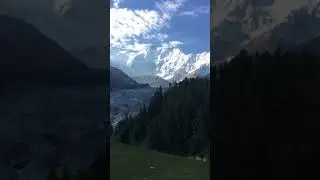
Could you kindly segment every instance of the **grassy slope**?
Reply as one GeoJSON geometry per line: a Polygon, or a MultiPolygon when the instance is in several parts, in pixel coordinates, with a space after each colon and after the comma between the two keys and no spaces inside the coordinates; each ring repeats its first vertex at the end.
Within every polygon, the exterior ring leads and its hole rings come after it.
{"type": "Polygon", "coordinates": [[[209,180],[209,163],[204,163],[199,161],[186,159],[149,150],[143,147],[138,147],[112,142],[111,145],[111,159],[110,163],[111,167],[111,180],[178,180],[209,180]],[[150,168],[151,165],[156,168],[150,168]]]}

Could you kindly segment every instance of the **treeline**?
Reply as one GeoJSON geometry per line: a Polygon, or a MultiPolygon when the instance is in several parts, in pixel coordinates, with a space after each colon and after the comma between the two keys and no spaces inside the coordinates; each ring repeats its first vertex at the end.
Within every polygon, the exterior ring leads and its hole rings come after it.
{"type": "Polygon", "coordinates": [[[229,62],[217,67],[212,68],[211,74],[214,99],[212,103],[213,110],[213,120],[212,143],[214,147],[213,156],[212,173],[213,179],[219,180],[230,179],[259,179],[263,180],[278,179],[304,179],[316,175],[315,166],[319,161],[318,136],[320,121],[320,59],[307,52],[292,52],[284,51],[279,48],[274,53],[266,52],[249,55],[246,51],[242,51],[229,62]]]}
{"type": "Polygon", "coordinates": [[[115,130],[114,134],[118,141],[129,144],[143,144],[155,150],[182,156],[193,155],[198,155],[203,156],[208,153],[209,144],[208,137],[210,118],[210,83],[208,79],[196,78],[198,79],[186,79],[179,83],[176,83],[169,87],[168,91],[163,92],[162,87],[158,88],[150,102],[148,107],[144,106],[140,109],[139,114],[133,117],[126,116],[124,120],[120,121],[115,130]]]}

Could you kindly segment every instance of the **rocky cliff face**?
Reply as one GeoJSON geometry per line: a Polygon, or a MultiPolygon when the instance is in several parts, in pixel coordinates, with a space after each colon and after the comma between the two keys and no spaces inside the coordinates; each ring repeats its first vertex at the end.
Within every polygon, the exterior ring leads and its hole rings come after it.
{"type": "Polygon", "coordinates": [[[252,52],[261,49],[269,49],[273,50],[278,44],[285,46],[294,45],[308,40],[320,35],[318,30],[319,24],[319,0],[240,0],[236,1],[232,0],[216,0],[212,9],[212,25],[211,30],[213,34],[212,39],[212,58],[216,61],[222,61],[238,52],[241,48],[245,48],[252,52]]]}

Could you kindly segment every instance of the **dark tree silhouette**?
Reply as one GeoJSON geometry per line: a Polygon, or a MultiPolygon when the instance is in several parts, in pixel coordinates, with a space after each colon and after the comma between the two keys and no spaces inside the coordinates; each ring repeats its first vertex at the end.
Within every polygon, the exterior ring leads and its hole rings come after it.
{"type": "Polygon", "coordinates": [[[213,104],[214,108],[214,128],[213,132],[214,156],[212,167],[214,180],[240,179],[305,179],[309,176],[316,175],[311,171],[315,168],[312,163],[319,161],[319,156],[316,152],[317,137],[316,132],[319,127],[320,109],[320,68],[318,59],[307,53],[289,52],[278,49],[274,53],[266,52],[249,55],[244,51],[235,56],[231,62],[220,67],[216,77],[212,79],[214,83],[214,99],[213,104]]]}

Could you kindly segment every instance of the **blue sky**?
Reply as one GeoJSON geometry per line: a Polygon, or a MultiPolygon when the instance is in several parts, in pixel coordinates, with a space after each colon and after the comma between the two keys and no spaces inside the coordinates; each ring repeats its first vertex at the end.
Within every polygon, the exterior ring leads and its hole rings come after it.
{"type": "Polygon", "coordinates": [[[158,47],[167,45],[176,47],[185,53],[197,54],[203,52],[209,52],[210,30],[210,15],[209,11],[210,7],[210,0],[111,0],[111,6],[110,11],[111,15],[110,20],[110,33],[111,53],[119,52],[123,54],[140,51],[150,45],[158,47]]]}

